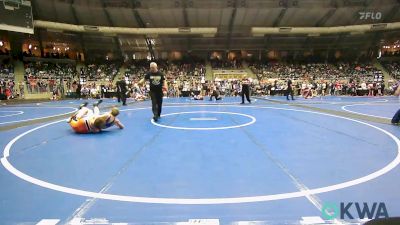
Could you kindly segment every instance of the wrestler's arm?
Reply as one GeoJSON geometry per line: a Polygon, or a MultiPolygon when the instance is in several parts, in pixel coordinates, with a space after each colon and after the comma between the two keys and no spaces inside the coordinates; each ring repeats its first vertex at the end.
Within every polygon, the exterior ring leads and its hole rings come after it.
{"type": "Polygon", "coordinates": [[[124,127],[124,126],[116,117],[115,120],[114,124],[120,128],[121,129],[125,128],[124,127]]]}
{"type": "Polygon", "coordinates": [[[91,131],[93,132],[91,133],[97,133],[101,132],[101,129],[95,128],[94,127],[91,131]]]}
{"type": "Polygon", "coordinates": [[[400,85],[399,85],[396,90],[394,94],[395,96],[399,96],[400,94],[400,85]]]}

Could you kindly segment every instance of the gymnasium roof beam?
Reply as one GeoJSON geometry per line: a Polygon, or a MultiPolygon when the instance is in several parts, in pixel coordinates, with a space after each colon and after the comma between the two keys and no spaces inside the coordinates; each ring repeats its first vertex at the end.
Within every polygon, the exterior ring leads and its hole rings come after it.
{"type": "MultiPolygon", "coordinates": [[[[279,26],[280,23],[286,13],[288,6],[286,2],[283,6],[285,8],[281,9],[281,10],[279,14],[275,19],[273,23],[273,27],[275,27],[279,26]]],[[[270,45],[269,43],[271,39],[271,35],[265,35],[264,38],[264,49],[267,51],[270,45]]]]}
{"type": "MultiPolygon", "coordinates": [[[[39,44],[39,48],[41,53],[41,57],[44,57],[44,50],[42,40],[43,39],[42,32],[40,28],[36,28],[36,31],[38,32],[35,32],[38,38],[39,44]]],[[[37,10],[38,5],[37,5],[36,1],[32,1],[32,8],[33,18],[39,18],[39,14],[37,10]]]]}
{"type": "MultiPolygon", "coordinates": [[[[103,0],[102,1],[103,10],[106,16],[106,18],[110,26],[115,27],[115,26],[111,18],[111,17],[106,8],[107,6],[106,2],[103,0]]],[[[122,59],[124,58],[122,49],[120,45],[120,41],[117,35],[113,39],[115,43],[118,53],[122,58],[122,59]]]]}
{"type": "Polygon", "coordinates": [[[56,1],[57,0],[54,0],[51,2],[53,9],[56,21],[59,21],[59,19],[57,11],[55,5],[57,4],[56,1]]]}
{"type": "Polygon", "coordinates": [[[396,15],[396,14],[400,12],[400,1],[397,1],[397,4],[391,9],[387,15],[383,20],[383,23],[389,23],[396,15]]]}
{"type": "Polygon", "coordinates": [[[182,10],[184,21],[184,22],[185,27],[190,27],[190,23],[189,22],[187,10],[188,4],[188,0],[182,0],[182,10]]]}
{"type": "Polygon", "coordinates": [[[287,9],[287,5],[286,4],[285,8],[281,9],[281,10],[278,16],[274,21],[273,23],[273,27],[278,27],[282,19],[286,13],[287,9]]]}
{"type": "MultiPolygon", "coordinates": [[[[188,0],[182,0],[183,5],[182,10],[184,21],[185,28],[186,27],[190,27],[190,23],[189,22],[187,9],[189,2],[188,0]]],[[[188,50],[191,50],[192,45],[191,41],[191,37],[189,36],[187,39],[187,46],[188,50]]]]}
{"type": "Polygon", "coordinates": [[[334,15],[337,9],[338,5],[336,0],[332,0],[331,3],[331,4],[334,8],[329,10],[315,25],[316,27],[320,27],[324,26],[327,21],[334,15]]]}
{"type": "Polygon", "coordinates": [[[226,48],[227,51],[229,51],[231,47],[232,31],[233,31],[234,21],[236,17],[237,9],[237,0],[235,0],[231,3],[233,4],[232,6],[233,8],[229,23],[227,39],[226,48]]]}
{"type": "MultiPolygon", "coordinates": [[[[378,47],[379,47],[380,42],[383,37],[384,33],[382,32],[377,32],[372,39],[368,48],[369,51],[372,52],[378,47]]],[[[396,6],[392,8],[385,18],[383,19],[383,23],[387,23],[391,21],[395,15],[399,12],[400,8],[400,1],[396,6]]]]}
{"type": "MultiPolygon", "coordinates": [[[[146,28],[146,25],[141,17],[139,13],[136,9],[137,6],[131,3],[132,8],[135,19],[140,27],[142,28],[146,28]]],[[[144,34],[145,41],[149,51],[152,59],[155,59],[155,55],[152,42],[151,42],[150,38],[149,38],[145,35],[144,34]]]]}
{"type": "Polygon", "coordinates": [[[71,0],[71,1],[70,5],[72,14],[75,21],[77,25],[80,25],[81,24],[79,20],[74,6],[75,0],[71,0]]]}
{"type": "MultiPolygon", "coordinates": [[[[88,51],[84,42],[83,35],[82,33],[77,33],[81,47],[85,57],[86,59],[88,56],[88,51]]],[[[70,5],[71,11],[74,19],[77,25],[80,25],[80,21],[79,20],[74,6],[75,0],[71,0],[70,5]]]]}

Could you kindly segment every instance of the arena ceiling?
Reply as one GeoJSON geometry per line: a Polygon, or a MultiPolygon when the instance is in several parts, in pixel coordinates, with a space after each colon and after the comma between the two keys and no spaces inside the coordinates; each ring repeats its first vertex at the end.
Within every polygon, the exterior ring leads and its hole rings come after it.
{"type": "MultiPolygon", "coordinates": [[[[81,25],[107,26],[141,28],[198,27],[217,27],[219,32],[213,37],[206,37],[199,35],[160,35],[151,37],[154,49],[160,51],[166,51],[253,50],[267,49],[284,50],[347,48],[355,48],[366,49],[377,46],[384,40],[399,39],[400,31],[359,33],[353,34],[349,33],[317,36],[299,35],[267,35],[259,37],[252,36],[251,27],[323,27],[395,22],[400,22],[400,0],[32,0],[34,19],[81,25]],[[361,18],[363,13],[369,13],[369,18],[361,18]]],[[[34,35],[40,35],[42,42],[50,44],[55,41],[74,43],[88,50],[106,49],[125,52],[147,51],[147,44],[144,35],[111,35],[64,32],[55,30],[37,29],[34,35]]]]}

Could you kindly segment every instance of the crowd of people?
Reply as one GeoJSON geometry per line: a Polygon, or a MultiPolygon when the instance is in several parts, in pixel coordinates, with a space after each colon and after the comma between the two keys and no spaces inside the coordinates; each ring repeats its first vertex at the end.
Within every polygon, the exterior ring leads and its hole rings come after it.
{"type": "MultiPolygon", "coordinates": [[[[44,53],[43,58],[63,59],[68,59],[70,58],[67,52],[62,52],[56,51],[54,52],[48,52],[44,53]]],[[[25,50],[22,54],[23,57],[36,57],[38,56],[36,53],[36,55],[30,50],[26,51],[25,50]]]]}
{"type": "Polygon", "coordinates": [[[61,64],[45,62],[28,62],[24,64],[25,74],[24,76],[28,92],[29,93],[60,92],[60,85],[69,84],[73,79],[77,77],[76,68],[75,64],[61,64]]]}
{"type": "Polygon", "coordinates": [[[243,67],[242,60],[238,59],[229,60],[227,59],[213,58],[215,59],[211,59],[210,62],[213,69],[242,69],[243,67]]]}
{"type": "MultiPolygon", "coordinates": [[[[201,90],[202,86],[201,84],[205,82],[205,64],[200,62],[173,62],[157,60],[161,73],[162,71],[166,76],[166,80],[168,84],[168,88],[167,95],[171,97],[176,97],[184,95],[188,96],[192,90],[201,90]]],[[[141,97],[146,94],[149,90],[151,86],[140,87],[136,84],[142,79],[143,79],[148,69],[149,62],[146,60],[144,61],[138,61],[128,64],[125,74],[125,77],[130,87],[130,93],[135,96],[139,96],[141,97]]]]}
{"type": "Polygon", "coordinates": [[[91,63],[93,64],[89,64],[84,67],[82,67],[80,71],[80,78],[86,81],[95,81],[99,82],[108,81],[113,81],[115,77],[116,77],[118,73],[120,68],[120,64],[119,63],[99,64],[91,63]]]}
{"type": "Polygon", "coordinates": [[[399,78],[400,80],[400,62],[393,61],[395,62],[388,62],[382,63],[392,77],[398,80],[399,78]]]}
{"type": "Polygon", "coordinates": [[[2,61],[0,65],[0,94],[3,94],[4,98],[9,99],[15,98],[16,97],[20,95],[20,93],[18,88],[16,88],[15,79],[14,69],[11,63],[9,63],[9,60],[2,60],[2,61]]]}
{"type": "Polygon", "coordinates": [[[367,63],[363,64],[350,63],[330,64],[292,64],[270,63],[254,63],[249,66],[256,75],[261,84],[255,87],[256,93],[267,94],[272,94],[283,93],[287,85],[287,80],[292,80],[294,85],[295,90],[299,90],[297,94],[301,93],[303,89],[311,89],[315,95],[376,95],[380,95],[384,93],[384,78],[383,73],[372,65],[367,63]]]}
{"type": "MultiPolygon", "coordinates": [[[[336,95],[347,95],[358,96],[362,95],[369,96],[380,96],[384,94],[385,88],[384,83],[376,82],[370,83],[368,84],[365,82],[358,83],[353,80],[348,81],[350,82],[334,81],[328,81],[321,80],[317,81],[297,81],[292,84],[293,93],[296,95],[303,95],[306,90],[311,92],[307,94],[307,98],[318,96],[336,95]]],[[[270,82],[260,83],[252,86],[255,95],[285,95],[288,88],[288,81],[292,82],[289,78],[288,80],[275,80],[270,82]]]]}
{"type": "Polygon", "coordinates": [[[382,79],[382,72],[370,64],[352,64],[348,63],[332,64],[293,64],[271,63],[253,63],[249,66],[260,81],[271,78],[300,80],[322,80],[320,79],[329,80],[345,80],[356,79],[365,80],[366,82],[370,82],[380,78],[382,79]]]}
{"type": "MultiPolygon", "coordinates": [[[[301,95],[306,90],[311,90],[309,96],[326,95],[381,95],[385,94],[384,78],[381,72],[370,64],[350,64],[346,63],[338,64],[299,64],[295,65],[289,64],[272,63],[268,64],[257,63],[253,63],[249,66],[257,76],[257,79],[252,79],[249,85],[252,95],[282,95],[286,93],[287,88],[287,80],[292,80],[293,84],[293,91],[295,95],[301,95]]],[[[168,89],[166,94],[168,97],[193,96],[201,94],[202,96],[209,95],[217,89],[223,96],[238,96],[241,91],[242,81],[237,79],[221,80],[209,81],[205,80],[205,64],[201,62],[172,62],[159,60],[157,62],[161,71],[166,75],[166,81],[168,84],[168,89]]],[[[88,77],[85,83],[80,85],[79,96],[98,97],[113,96],[107,93],[115,93],[117,89],[115,82],[113,82],[118,73],[119,68],[117,64],[101,65],[91,64],[81,70],[81,77],[88,77]]],[[[127,96],[137,100],[143,100],[147,98],[150,87],[149,85],[141,86],[137,84],[145,75],[148,70],[149,61],[145,60],[139,60],[125,64],[125,73],[124,79],[128,87],[127,96]]],[[[70,92],[76,92],[79,80],[67,82],[70,92]]]]}
{"type": "Polygon", "coordinates": [[[400,48],[396,48],[399,50],[395,51],[386,51],[382,52],[382,57],[399,57],[400,55],[400,48]]]}
{"type": "Polygon", "coordinates": [[[8,62],[8,60],[3,60],[0,64],[0,78],[3,80],[14,79],[14,69],[13,65],[8,62]]]}
{"type": "MultiPolygon", "coordinates": [[[[306,90],[308,97],[330,95],[366,95],[371,96],[389,94],[394,92],[395,86],[385,87],[384,77],[382,72],[369,63],[343,63],[329,64],[325,63],[295,64],[251,62],[249,67],[257,77],[249,80],[249,89],[252,95],[284,95],[288,87],[288,79],[292,82],[291,89],[295,95],[302,95],[306,90]]],[[[46,62],[25,62],[25,83],[28,93],[36,93],[51,92],[59,94],[61,86],[66,87],[66,93],[75,93],[74,96],[95,98],[112,97],[117,90],[116,78],[119,74],[120,68],[125,67],[125,73],[121,76],[127,85],[127,96],[137,100],[143,100],[148,99],[149,85],[142,86],[137,84],[148,71],[149,60],[137,60],[123,64],[116,63],[100,64],[88,64],[77,72],[74,64],[61,64],[46,62]]],[[[216,90],[224,96],[237,96],[241,94],[242,79],[217,79],[213,81],[205,80],[206,70],[205,61],[178,61],[156,60],[160,71],[164,73],[168,87],[166,93],[168,97],[210,96],[216,90]]],[[[9,97],[24,95],[23,84],[15,84],[13,78],[13,67],[3,62],[0,69],[2,93],[8,88],[9,97]]],[[[231,61],[211,60],[214,69],[235,68],[242,68],[242,61],[231,61]]],[[[393,62],[384,65],[395,79],[400,76],[400,64],[393,62]]]]}
{"type": "MultiPolygon", "coordinates": [[[[75,80],[71,82],[73,83],[68,84],[66,93],[68,97],[77,98],[94,98],[92,99],[107,98],[116,97],[115,94],[117,91],[117,84],[112,81],[104,82],[101,83],[92,81],[93,82],[88,82],[81,84],[79,81],[75,80]]],[[[129,93],[125,93],[129,96],[126,97],[132,97],[129,93]]],[[[129,90],[133,89],[134,86],[129,90]]]]}

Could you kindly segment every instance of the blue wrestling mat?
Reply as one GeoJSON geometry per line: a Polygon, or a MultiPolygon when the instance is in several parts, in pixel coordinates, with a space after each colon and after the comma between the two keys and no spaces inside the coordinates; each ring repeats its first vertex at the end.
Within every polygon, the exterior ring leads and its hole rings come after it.
{"type": "MultiPolygon", "coordinates": [[[[244,224],[310,224],[334,224],[339,221],[360,224],[364,221],[357,216],[355,205],[350,210],[355,219],[326,218],[325,206],[351,202],[372,205],[377,202],[384,203],[389,216],[400,216],[400,197],[398,193],[400,182],[399,127],[335,114],[334,112],[389,118],[399,107],[395,98],[328,97],[287,101],[284,96],[258,98],[250,104],[240,105],[241,98],[227,98],[220,101],[194,100],[187,98],[164,98],[162,117],[157,123],[152,121],[151,105],[149,101],[133,103],[120,108],[119,120],[126,126],[123,130],[113,127],[98,134],[75,134],[64,120],[84,101],[74,100],[7,106],[0,107],[0,126],[12,124],[16,127],[1,131],[1,143],[3,154],[1,161],[0,178],[2,186],[0,212],[1,224],[70,224],[244,224]],[[65,114],[65,118],[19,126],[20,121],[31,120],[65,114]],[[327,113],[291,105],[292,103],[310,105],[332,111],[327,113]]],[[[103,101],[101,111],[105,112],[118,103],[112,99],[103,101]]]]}

